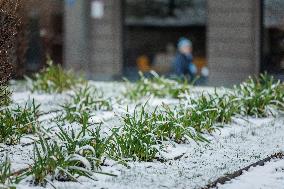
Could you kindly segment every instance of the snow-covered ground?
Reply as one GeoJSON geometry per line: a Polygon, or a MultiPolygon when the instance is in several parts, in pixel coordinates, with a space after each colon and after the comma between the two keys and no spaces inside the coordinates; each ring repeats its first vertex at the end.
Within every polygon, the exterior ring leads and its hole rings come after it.
{"type": "Polygon", "coordinates": [[[252,123],[235,125],[230,128],[226,129],[225,134],[217,134],[212,137],[212,142],[209,144],[202,144],[198,145],[194,144],[184,145],[177,145],[176,150],[185,152],[184,156],[178,160],[169,161],[165,163],[156,162],[150,163],[131,163],[131,169],[121,168],[119,177],[115,178],[108,178],[104,181],[99,181],[98,185],[107,188],[199,188],[218,178],[219,177],[244,167],[283,149],[284,145],[284,138],[283,134],[284,130],[283,125],[283,119],[277,121],[266,119],[252,123]]]}
{"type": "MultiPolygon", "coordinates": [[[[107,162],[108,166],[101,167],[104,172],[112,173],[118,175],[116,177],[97,175],[97,182],[86,178],[80,178],[80,183],[62,182],[54,182],[53,185],[57,188],[67,189],[94,188],[123,189],[166,188],[200,188],[222,176],[240,169],[280,151],[284,151],[284,116],[279,114],[275,117],[271,117],[259,119],[247,117],[243,118],[235,117],[230,125],[228,125],[211,135],[205,136],[210,139],[211,143],[199,143],[191,142],[187,144],[182,144],[168,145],[167,152],[160,154],[167,160],[164,162],[157,161],[151,162],[132,162],[128,163],[128,167],[112,162],[107,162]]],[[[220,187],[231,188],[230,184],[236,188],[244,188],[254,182],[248,182],[245,178],[250,174],[253,179],[257,175],[264,176],[259,171],[265,170],[270,178],[266,181],[270,183],[272,179],[276,179],[278,184],[282,182],[284,187],[283,164],[283,160],[276,161],[276,160],[263,167],[252,168],[249,172],[233,181],[220,187]],[[270,175],[277,167],[275,174],[270,175]],[[240,185],[240,182],[246,184],[248,185],[240,185]]],[[[31,141],[27,138],[22,140],[21,144],[12,147],[0,144],[0,161],[2,159],[1,155],[8,153],[12,161],[12,167],[14,171],[28,167],[32,162],[32,145],[24,145],[31,141]]],[[[24,103],[28,98],[33,98],[38,102],[42,104],[42,111],[46,111],[55,110],[59,108],[58,104],[68,98],[67,94],[59,95],[51,95],[33,94],[26,92],[15,92],[12,99],[16,102],[24,103]]],[[[119,123],[115,115],[119,114],[125,110],[126,106],[116,105],[114,112],[98,112],[94,117],[95,120],[104,120],[105,130],[115,126],[119,123]]],[[[107,86],[103,83],[94,83],[99,87],[103,87],[107,95],[112,96],[119,93],[119,83],[108,84],[107,86]]],[[[170,104],[174,104],[179,103],[175,100],[171,99],[151,99],[149,104],[155,106],[163,103],[170,104]]],[[[193,95],[197,95],[204,91],[215,91],[210,88],[197,88],[193,90],[193,95]]],[[[41,188],[39,187],[32,187],[29,182],[23,182],[17,187],[21,189],[32,188],[41,188]]],[[[265,188],[265,179],[261,179],[263,184],[255,188],[265,188]]],[[[41,118],[47,120],[52,116],[41,118]]],[[[48,189],[53,187],[49,184],[48,189]]]]}
{"type": "MultiPolygon", "coordinates": [[[[98,181],[93,181],[86,179],[82,179],[81,183],[63,183],[57,182],[53,184],[58,188],[110,188],[108,189],[140,188],[200,188],[222,176],[227,173],[231,173],[269,156],[284,149],[284,119],[280,118],[269,118],[260,120],[252,120],[248,123],[237,119],[235,124],[212,136],[212,140],[210,144],[198,144],[193,143],[187,144],[178,144],[175,148],[171,147],[168,154],[164,154],[169,158],[169,160],[163,163],[157,161],[144,163],[135,162],[129,163],[130,169],[121,165],[112,165],[108,167],[103,167],[103,171],[113,173],[119,175],[116,177],[103,176],[97,175],[98,181]],[[184,155],[176,160],[170,159],[180,155],[184,155]]],[[[21,151],[13,157],[14,163],[19,166],[16,162],[28,162],[29,151],[27,150],[21,151]]],[[[30,188],[29,183],[22,183],[20,188],[30,188]]],[[[283,178],[279,177],[278,182],[284,182],[283,178]]],[[[239,185],[236,182],[235,186],[239,185]]]]}

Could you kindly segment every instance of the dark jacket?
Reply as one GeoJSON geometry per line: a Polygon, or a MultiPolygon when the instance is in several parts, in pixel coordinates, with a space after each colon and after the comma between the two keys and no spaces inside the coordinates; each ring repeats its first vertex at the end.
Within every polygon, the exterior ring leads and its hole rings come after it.
{"type": "Polygon", "coordinates": [[[192,80],[195,77],[196,73],[196,67],[193,63],[193,59],[192,55],[187,55],[189,56],[179,53],[178,53],[175,58],[174,61],[173,66],[174,64],[174,70],[176,75],[179,76],[185,75],[189,74],[192,80]]]}

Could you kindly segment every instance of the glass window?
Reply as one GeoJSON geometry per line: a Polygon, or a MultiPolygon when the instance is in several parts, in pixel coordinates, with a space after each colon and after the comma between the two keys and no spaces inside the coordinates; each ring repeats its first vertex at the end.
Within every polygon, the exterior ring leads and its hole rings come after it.
{"type": "Polygon", "coordinates": [[[205,25],[206,21],[206,0],[126,0],[125,17],[126,15],[126,23],[133,24],[138,23],[142,24],[163,25],[193,25],[191,24],[200,25],[205,25]]]}

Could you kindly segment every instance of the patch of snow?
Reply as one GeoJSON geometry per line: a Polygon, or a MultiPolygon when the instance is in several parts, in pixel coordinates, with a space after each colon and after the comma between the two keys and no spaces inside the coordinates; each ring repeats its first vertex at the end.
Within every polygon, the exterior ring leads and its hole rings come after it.
{"type": "Polygon", "coordinates": [[[183,155],[187,153],[189,149],[188,146],[189,145],[185,145],[179,144],[181,145],[167,145],[165,149],[163,149],[165,150],[160,152],[160,156],[166,161],[180,159],[183,155]]]}
{"type": "Polygon", "coordinates": [[[244,173],[240,176],[222,185],[219,184],[217,187],[219,189],[262,189],[284,189],[284,159],[278,160],[280,159],[273,159],[272,161],[268,162],[263,166],[259,166],[250,168],[248,171],[242,172],[244,173]]]}

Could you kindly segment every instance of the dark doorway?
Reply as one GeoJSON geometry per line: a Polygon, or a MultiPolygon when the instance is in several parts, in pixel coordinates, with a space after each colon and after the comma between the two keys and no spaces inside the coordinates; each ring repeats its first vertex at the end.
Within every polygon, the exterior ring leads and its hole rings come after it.
{"type": "MultiPolygon", "coordinates": [[[[26,42],[25,63],[20,67],[24,67],[24,71],[25,70],[23,74],[27,74],[39,71],[39,70],[46,65],[47,57],[50,57],[55,63],[62,64],[63,62],[63,34],[64,36],[63,26],[64,2],[60,0],[54,0],[36,1],[28,0],[23,2],[23,9],[24,7],[22,18],[24,24],[21,29],[25,34],[24,38],[26,42]]],[[[19,39],[23,41],[23,38],[19,39]]]]}
{"type": "Polygon", "coordinates": [[[284,79],[284,1],[280,0],[263,0],[262,5],[263,20],[262,37],[262,51],[263,59],[261,68],[262,72],[267,72],[280,78],[284,79]]]}

